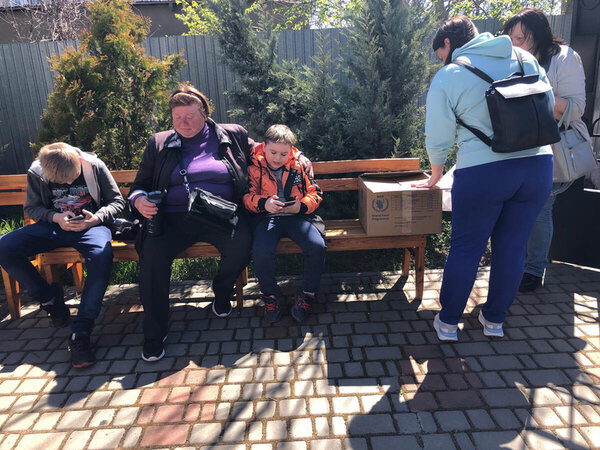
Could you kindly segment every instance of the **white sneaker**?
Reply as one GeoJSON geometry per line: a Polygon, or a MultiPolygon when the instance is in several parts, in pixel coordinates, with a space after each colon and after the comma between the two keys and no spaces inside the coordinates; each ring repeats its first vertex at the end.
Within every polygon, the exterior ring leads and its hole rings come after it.
{"type": "Polygon", "coordinates": [[[225,306],[226,309],[228,305],[229,307],[230,308],[226,311],[217,311],[215,304],[217,302],[213,301],[212,306],[212,312],[218,317],[222,318],[227,317],[230,315],[232,311],[231,302],[228,302],[225,306]]]}
{"type": "Polygon", "coordinates": [[[480,310],[478,318],[479,322],[483,325],[483,332],[485,336],[492,337],[500,338],[504,337],[503,328],[503,323],[497,323],[491,322],[485,319],[481,310],[480,310]]]}
{"type": "Polygon", "coordinates": [[[443,322],[439,319],[439,314],[436,314],[433,324],[435,330],[436,330],[438,338],[442,341],[452,342],[456,342],[458,340],[457,333],[458,325],[453,325],[447,324],[443,322]]]}

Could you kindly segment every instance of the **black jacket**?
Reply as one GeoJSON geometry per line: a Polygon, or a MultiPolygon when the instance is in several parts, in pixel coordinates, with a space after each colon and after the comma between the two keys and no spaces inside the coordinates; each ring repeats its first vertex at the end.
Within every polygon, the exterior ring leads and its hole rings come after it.
{"type": "MultiPolygon", "coordinates": [[[[181,141],[178,133],[172,130],[157,133],[150,138],[143,154],[139,169],[130,190],[129,198],[138,193],[168,188],[172,172],[179,164],[178,153],[181,147],[181,141]]],[[[219,142],[219,156],[227,168],[233,182],[233,191],[234,201],[241,204],[241,199],[247,188],[248,180],[248,173],[247,168],[250,161],[250,155],[255,142],[248,137],[247,131],[239,125],[233,124],[217,124],[208,117],[207,122],[216,132],[219,142]]]]}

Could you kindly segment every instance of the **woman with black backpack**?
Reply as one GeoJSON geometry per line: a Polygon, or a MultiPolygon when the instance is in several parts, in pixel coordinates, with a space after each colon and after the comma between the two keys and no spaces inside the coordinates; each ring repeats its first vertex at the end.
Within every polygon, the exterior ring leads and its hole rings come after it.
{"type": "Polygon", "coordinates": [[[471,20],[463,16],[458,16],[445,21],[436,32],[432,44],[433,49],[444,64],[432,81],[427,97],[426,146],[432,169],[432,177],[422,187],[432,187],[442,178],[442,170],[449,151],[456,141],[459,147],[452,191],[452,232],[450,252],[446,262],[440,296],[441,310],[435,317],[433,325],[441,341],[457,341],[458,325],[474,284],[480,260],[490,238],[492,253],[488,297],[478,316],[485,336],[503,337],[503,324],[506,314],[516,295],[522,275],[527,240],[537,216],[550,192],[552,181],[552,152],[550,146],[545,145],[502,153],[498,152],[497,123],[492,123],[486,95],[490,96],[490,84],[465,66],[472,66],[493,80],[502,80],[518,72],[530,77],[547,97],[546,107],[551,115],[553,99],[544,74],[536,60],[528,53],[514,49],[508,36],[495,37],[489,33],[480,34],[471,20]],[[458,125],[457,119],[470,126],[458,125]],[[477,136],[472,129],[480,131],[477,136]]]}

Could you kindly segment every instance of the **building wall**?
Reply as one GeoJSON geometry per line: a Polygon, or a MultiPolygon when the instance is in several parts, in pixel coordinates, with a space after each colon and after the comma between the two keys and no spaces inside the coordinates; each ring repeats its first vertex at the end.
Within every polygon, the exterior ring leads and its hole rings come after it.
{"type": "MultiPolygon", "coordinates": [[[[175,17],[175,13],[180,13],[181,7],[170,1],[143,1],[137,0],[132,8],[140,15],[147,17],[151,20],[151,25],[149,37],[155,37],[174,36],[181,35],[189,29],[175,17]]],[[[13,27],[6,23],[0,17],[0,44],[14,43],[18,41],[17,36],[13,27]]],[[[27,26],[26,18],[22,10],[17,9],[13,9],[15,21],[22,27],[27,26]]]]}

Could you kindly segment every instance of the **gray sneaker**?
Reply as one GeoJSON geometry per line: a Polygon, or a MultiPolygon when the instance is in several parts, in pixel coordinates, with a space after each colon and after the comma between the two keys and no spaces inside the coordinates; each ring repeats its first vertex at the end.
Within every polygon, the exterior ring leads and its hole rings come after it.
{"type": "Polygon", "coordinates": [[[442,341],[453,342],[458,341],[457,333],[458,325],[453,325],[447,324],[443,322],[439,319],[439,312],[434,318],[433,326],[437,333],[438,338],[442,341]]]}
{"type": "Polygon", "coordinates": [[[500,338],[504,337],[503,328],[503,323],[497,323],[491,322],[485,319],[481,310],[480,310],[478,318],[479,322],[483,325],[483,332],[485,336],[491,337],[500,338]]]}

